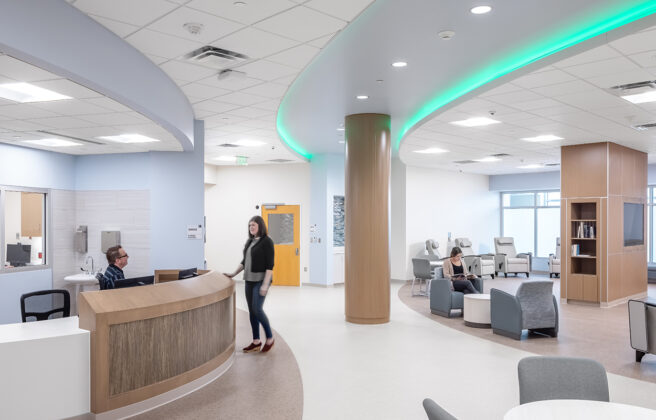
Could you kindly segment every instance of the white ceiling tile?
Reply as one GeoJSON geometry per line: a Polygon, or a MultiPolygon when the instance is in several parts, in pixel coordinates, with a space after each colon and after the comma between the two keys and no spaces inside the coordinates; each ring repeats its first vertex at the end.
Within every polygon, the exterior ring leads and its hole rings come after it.
{"type": "Polygon", "coordinates": [[[142,118],[132,112],[128,113],[120,113],[98,114],[84,115],[79,118],[101,125],[108,126],[115,126],[133,124],[137,124],[143,122],[142,118]]]}
{"type": "Polygon", "coordinates": [[[143,54],[148,58],[154,63],[158,65],[159,65],[169,60],[169,58],[161,57],[156,55],[145,53],[143,54]]]}
{"type": "Polygon", "coordinates": [[[577,79],[573,76],[561,70],[544,71],[527,75],[514,80],[513,79],[513,84],[524,88],[530,89],[538,87],[573,81],[577,79]]]}
{"type": "Polygon", "coordinates": [[[72,116],[89,114],[100,113],[106,113],[109,111],[105,108],[79,99],[70,99],[72,100],[60,101],[52,101],[36,103],[31,104],[35,107],[61,115],[66,116],[72,116]]]}
{"type": "Polygon", "coordinates": [[[53,117],[51,118],[45,118],[26,120],[30,122],[37,124],[41,124],[47,127],[62,129],[63,128],[73,128],[88,127],[94,123],[71,117],[53,117]]]}
{"type": "Polygon", "coordinates": [[[271,100],[257,104],[256,107],[259,108],[272,111],[277,111],[278,108],[280,104],[280,100],[278,99],[273,99],[275,100],[271,100]]]}
{"type": "Polygon", "coordinates": [[[653,50],[656,43],[656,30],[651,30],[649,31],[645,31],[624,37],[616,41],[610,43],[608,44],[622,53],[628,55],[646,51],[653,50]]]}
{"type": "Polygon", "coordinates": [[[104,95],[66,79],[58,79],[56,80],[34,82],[33,84],[42,88],[48,89],[67,96],[78,99],[93,98],[101,97],[104,95]]]}
{"type": "Polygon", "coordinates": [[[248,0],[245,6],[238,6],[234,5],[234,0],[193,0],[185,5],[186,6],[203,11],[228,19],[246,24],[251,24],[271,16],[289,8],[296,5],[288,0],[248,0]]]}
{"type": "Polygon", "coordinates": [[[165,63],[160,66],[169,76],[175,79],[190,82],[198,81],[198,80],[206,78],[212,75],[216,75],[219,71],[212,69],[181,61],[172,60],[165,63]]]}
{"type": "Polygon", "coordinates": [[[493,96],[485,96],[485,99],[504,105],[510,106],[514,106],[518,103],[536,100],[543,99],[543,97],[531,91],[527,90],[519,90],[515,91],[512,91],[509,93],[498,94],[493,96]]]}
{"type": "Polygon", "coordinates": [[[245,72],[250,77],[269,81],[289,75],[296,74],[299,70],[279,64],[263,60],[260,60],[238,67],[237,70],[245,72]]]}
{"type": "Polygon", "coordinates": [[[540,110],[540,109],[552,107],[560,105],[559,102],[549,98],[545,98],[536,100],[524,102],[520,102],[514,105],[518,109],[527,111],[540,110]]]}
{"type": "Polygon", "coordinates": [[[491,96],[494,96],[522,90],[522,88],[514,85],[512,83],[508,83],[496,87],[485,92],[478,96],[483,98],[487,98],[491,96]]]}
{"type": "Polygon", "coordinates": [[[620,73],[633,70],[639,69],[638,65],[624,57],[618,57],[593,63],[577,65],[566,68],[566,71],[582,79],[587,79],[598,76],[620,73]]]}
{"type": "Polygon", "coordinates": [[[54,117],[59,116],[57,113],[42,109],[41,109],[30,104],[14,104],[8,105],[0,106],[0,115],[18,120],[41,118],[54,117]]]}
{"type": "Polygon", "coordinates": [[[621,56],[618,52],[606,45],[601,46],[560,61],[552,65],[555,67],[561,68],[595,62],[616,58],[621,56]]]}
{"type": "Polygon", "coordinates": [[[296,74],[294,75],[286,76],[281,78],[275,79],[274,82],[279,84],[283,84],[288,86],[290,85],[295,81],[298,74],[296,74]]]}
{"type": "Polygon", "coordinates": [[[105,97],[95,98],[81,100],[84,102],[104,108],[111,111],[120,112],[126,112],[131,111],[131,109],[109,98],[105,97]]]}
{"type": "Polygon", "coordinates": [[[652,50],[644,52],[635,54],[628,56],[628,58],[635,62],[639,65],[646,68],[651,67],[656,67],[656,50],[652,50]]]}
{"type": "Polygon", "coordinates": [[[147,29],[143,29],[126,38],[127,41],[141,51],[170,59],[178,57],[188,53],[202,46],[202,43],[191,41],[147,29]]]}
{"type": "Polygon", "coordinates": [[[637,69],[635,70],[631,70],[620,73],[588,78],[588,82],[593,84],[603,89],[610,88],[614,86],[631,83],[652,80],[653,78],[652,74],[648,70],[642,69],[637,69]]]}
{"type": "Polygon", "coordinates": [[[531,89],[535,92],[541,95],[549,97],[558,96],[573,93],[595,90],[597,88],[591,84],[581,80],[577,80],[568,82],[531,89]]]}
{"type": "Polygon", "coordinates": [[[9,130],[21,132],[26,131],[35,131],[43,129],[42,125],[29,122],[22,120],[9,120],[5,121],[0,121],[0,129],[4,129],[9,130]]]}
{"type": "Polygon", "coordinates": [[[242,89],[259,84],[263,82],[262,80],[239,76],[229,76],[225,78],[220,79],[215,75],[198,81],[196,82],[201,84],[233,91],[242,89]]]}
{"type": "Polygon", "coordinates": [[[324,0],[311,0],[303,5],[330,15],[346,21],[351,21],[374,1],[372,0],[350,0],[346,1],[324,0]]]}
{"type": "Polygon", "coordinates": [[[335,34],[336,33],[332,33],[327,35],[319,37],[311,41],[307,42],[307,44],[318,48],[323,48],[331,41],[335,34]]]}
{"type": "Polygon", "coordinates": [[[221,96],[217,99],[218,101],[236,105],[247,106],[266,101],[267,98],[262,97],[254,95],[247,94],[239,92],[235,92],[221,96]]]}
{"type": "Polygon", "coordinates": [[[194,98],[194,102],[210,99],[230,92],[229,90],[212,87],[196,83],[189,83],[189,84],[182,86],[181,89],[189,98],[194,98]]]}
{"type": "Polygon", "coordinates": [[[98,1],[99,0],[79,0],[74,3],[75,7],[88,14],[92,14],[122,22],[134,25],[143,26],[180,6],[164,0],[138,0],[140,1],[126,0],[98,1]]]}
{"type": "Polygon", "coordinates": [[[245,89],[241,91],[245,93],[263,96],[269,98],[280,98],[284,95],[287,90],[287,86],[275,83],[262,83],[264,84],[257,85],[250,88],[245,89]]]}
{"type": "Polygon", "coordinates": [[[539,115],[546,117],[557,115],[561,115],[574,112],[578,112],[580,109],[567,105],[563,104],[559,104],[556,106],[546,108],[542,108],[538,111],[539,115]]]}
{"type": "Polygon", "coordinates": [[[239,105],[231,104],[226,103],[217,101],[209,100],[198,102],[193,105],[194,110],[198,110],[209,111],[213,113],[221,113],[229,111],[235,109],[239,107],[239,105]]]}
{"type": "Polygon", "coordinates": [[[2,55],[0,58],[0,75],[7,78],[17,81],[26,82],[31,82],[43,80],[61,79],[58,76],[32,65],[16,59],[7,55],[2,55]]]}
{"type": "Polygon", "coordinates": [[[292,48],[277,54],[267,57],[267,60],[299,69],[304,68],[316,55],[321,49],[307,45],[300,45],[300,46],[292,48]]]}
{"type": "Polygon", "coordinates": [[[299,6],[274,16],[258,23],[255,26],[261,29],[303,42],[307,42],[317,38],[337,31],[343,28],[346,23],[340,19],[336,19],[303,6],[299,6]]]}
{"type": "Polygon", "coordinates": [[[92,14],[88,15],[109,30],[120,37],[123,38],[127,36],[140,29],[140,27],[122,22],[120,22],[100,16],[92,14]]]}
{"type": "Polygon", "coordinates": [[[207,44],[235,31],[243,27],[243,25],[214,15],[196,10],[186,7],[181,7],[155,21],[148,26],[149,29],[186,39],[207,44]],[[199,33],[195,34],[190,33],[184,26],[187,23],[197,23],[203,25],[199,33]]]}
{"type": "Polygon", "coordinates": [[[559,96],[555,98],[559,101],[585,110],[590,110],[602,108],[614,107],[623,105],[626,102],[622,99],[604,91],[599,90],[595,91],[559,96]]]}
{"type": "Polygon", "coordinates": [[[218,40],[211,44],[215,46],[247,55],[250,59],[258,59],[287,49],[299,44],[299,42],[251,27],[247,27],[218,40]]]}
{"type": "Polygon", "coordinates": [[[251,107],[242,107],[244,108],[239,108],[228,112],[227,115],[233,115],[241,117],[250,118],[256,118],[267,115],[272,113],[269,111],[251,107]]]}

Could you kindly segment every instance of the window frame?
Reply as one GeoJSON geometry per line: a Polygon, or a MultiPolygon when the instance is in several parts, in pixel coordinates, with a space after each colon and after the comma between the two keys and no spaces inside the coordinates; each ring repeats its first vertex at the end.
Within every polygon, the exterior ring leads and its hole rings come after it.
{"type": "Polygon", "coordinates": [[[51,190],[44,188],[4,185],[0,185],[0,261],[3,261],[0,265],[0,275],[12,273],[34,271],[50,269],[52,261],[50,256],[51,242],[50,226],[52,225],[51,190]],[[22,192],[39,193],[44,194],[44,202],[43,233],[44,237],[43,244],[43,259],[44,263],[40,265],[8,268],[4,267],[6,250],[5,235],[6,195],[8,191],[13,192],[22,192]]]}
{"type": "Polygon", "coordinates": [[[538,209],[561,209],[560,200],[558,206],[538,205],[538,194],[543,193],[551,193],[556,192],[560,193],[560,189],[541,189],[539,190],[528,190],[506,191],[501,191],[499,195],[500,205],[500,228],[501,236],[505,237],[504,226],[504,209],[533,209],[533,229],[534,227],[533,248],[532,253],[534,258],[549,258],[547,257],[540,257],[537,255],[538,245],[538,209]],[[504,206],[504,194],[526,194],[531,192],[533,195],[533,206],[504,206]]]}
{"type": "Polygon", "coordinates": [[[656,184],[652,185],[648,185],[647,190],[647,198],[646,202],[648,214],[647,221],[648,225],[647,234],[648,247],[647,245],[648,259],[647,263],[652,263],[656,262],[656,260],[652,260],[653,254],[653,250],[654,244],[652,240],[653,236],[654,222],[653,211],[656,205],[653,194],[656,192],[656,184]]]}

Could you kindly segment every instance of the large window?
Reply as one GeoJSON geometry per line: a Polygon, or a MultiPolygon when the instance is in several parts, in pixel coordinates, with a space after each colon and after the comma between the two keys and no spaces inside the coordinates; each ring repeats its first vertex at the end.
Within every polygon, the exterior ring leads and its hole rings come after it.
{"type": "Polygon", "coordinates": [[[656,233],[653,227],[654,225],[654,209],[656,205],[656,186],[649,186],[647,194],[648,200],[647,228],[648,250],[648,256],[649,262],[656,262],[656,251],[655,247],[656,239],[656,233]]]}
{"type": "Polygon", "coordinates": [[[556,239],[560,234],[560,191],[533,191],[531,192],[501,192],[502,213],[501,218],[501,228],[502,236],[514,237],[517,252],[532,252],[535,257],[546,258],[555,251],[556,239]]]}
{"type": "Polygon", "coordinates": [[[38,267],[46,264],[46,215],[47,191],[0,186],[0,258],[3,263],[0,267],[0,271],[19,269],[23,267],[38,267]]]}

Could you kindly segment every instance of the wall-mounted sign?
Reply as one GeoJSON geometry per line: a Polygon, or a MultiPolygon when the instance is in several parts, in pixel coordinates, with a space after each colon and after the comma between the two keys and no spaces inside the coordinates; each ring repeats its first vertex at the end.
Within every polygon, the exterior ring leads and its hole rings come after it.
{"type": "Polygon", "coordinates": [[[187,239],[190,239],[199,240],[203,239],[203,232],[202,225],[188,225],[187,228],[187,239]]]}

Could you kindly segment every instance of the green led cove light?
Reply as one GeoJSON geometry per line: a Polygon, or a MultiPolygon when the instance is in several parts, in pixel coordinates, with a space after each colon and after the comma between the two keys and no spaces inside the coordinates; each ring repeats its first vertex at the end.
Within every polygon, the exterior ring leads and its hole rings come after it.
{"type": "Polygon", "coordinates": [[[656,12],[656,0],[651,0],[627,10],[616,11],[610,16],[599,16],[594,20],[585,24],[583,30],[579,27],[567,32],[556,34],[551,38],[536,45],[531,46],[530,50],[521,51],[499,61],[444,91],[426,104],[404,124],[395,142],[395,146],[397,150],[404,135],[415,125],[442,107],[464,95],[496,79],[546,57],[599,35],[647,16],[656,12]]]}
{"type": "Polygon", "coordinates": [[[302,148],[293,140],[284,127],[282,123],[282,111],[283,105],[281,104],[278,111],[276,124],[278,133],[284,142],[295,152],[311,161],[312,155],[302,148]]]}

